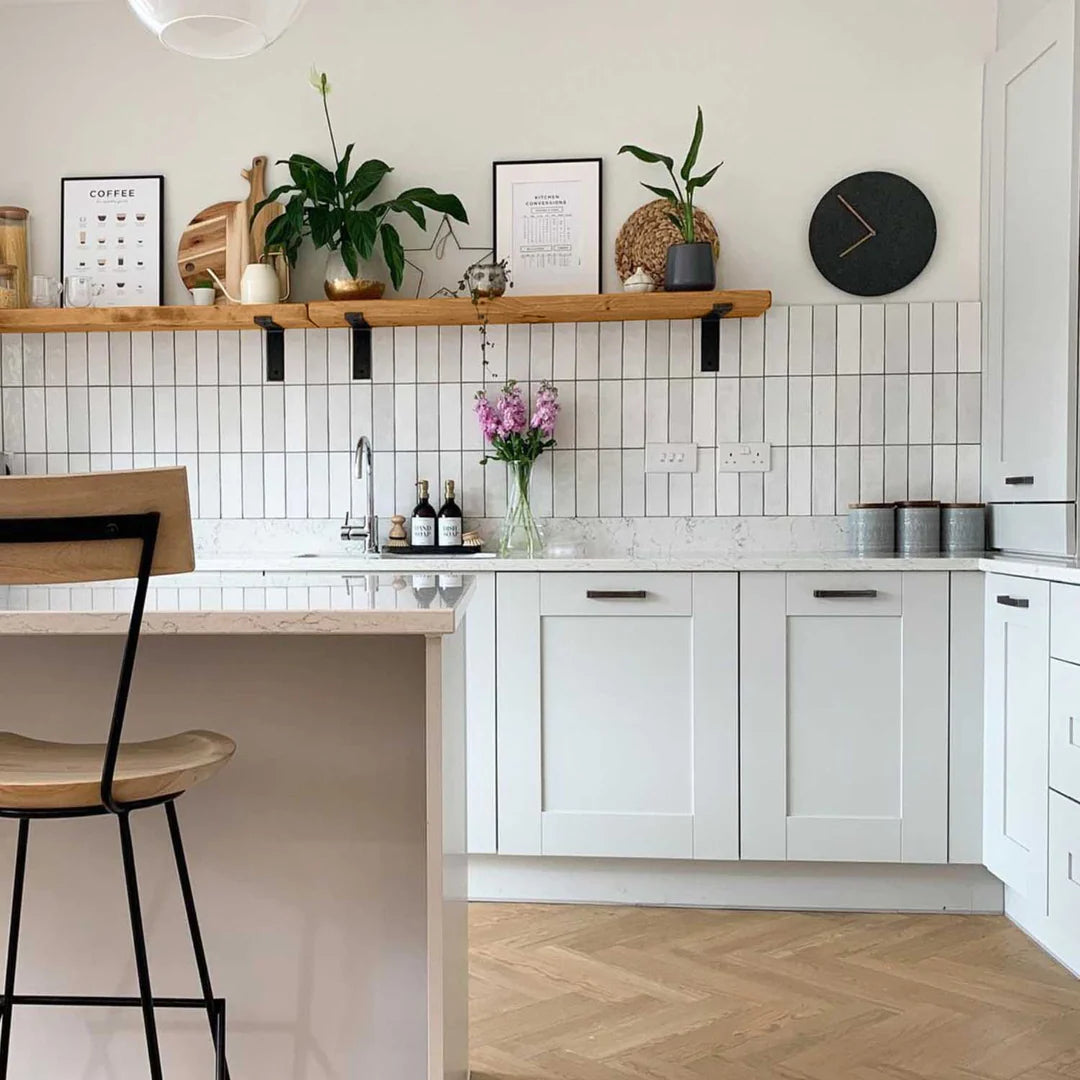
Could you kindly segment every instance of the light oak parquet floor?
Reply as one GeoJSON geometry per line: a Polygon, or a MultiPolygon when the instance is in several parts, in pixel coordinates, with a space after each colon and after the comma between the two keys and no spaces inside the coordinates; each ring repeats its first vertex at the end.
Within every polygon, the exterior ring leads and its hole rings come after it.
{"type": "Polygon", "coordinates": [[[470,911],[472,1080],[1072,1080],[1080,1077],[1080,983],[1000,916],[733,912],[660,908],[473,904],[470,911]]]}

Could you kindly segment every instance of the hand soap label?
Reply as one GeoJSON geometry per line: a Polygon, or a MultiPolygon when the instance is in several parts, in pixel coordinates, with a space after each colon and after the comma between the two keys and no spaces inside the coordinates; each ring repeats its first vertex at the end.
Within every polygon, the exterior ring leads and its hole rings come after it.
{"type": "Polygon", "coordinates": [[[412,520],[411,543],[412,547],[434,547],[436,540],[436,519],[432,517],[422,517],[414,516],[412,520]]]}
{"type": "Polygon", "coordinates": [[[439,517],[438,522],[438,543],[440,547],[460,547],[462,542],[462,519],[453,517],[439,517]]]}

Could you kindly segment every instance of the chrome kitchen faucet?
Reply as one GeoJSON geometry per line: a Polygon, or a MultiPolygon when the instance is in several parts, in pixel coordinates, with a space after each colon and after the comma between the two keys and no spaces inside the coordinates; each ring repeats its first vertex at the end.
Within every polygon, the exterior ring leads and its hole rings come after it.
{"type": "Polygon", "coordinates": [[[365,436],[361,436],[356,444],[355,453],[355,479],[366,481],[366,514],[363,526],[354,524],[348,511],[341,529],[341,539],[347,541],[364,540],[363,553],[370,555],[379,554],[378,521],[375,514],[373,457],[370,440],[365,436]]]}

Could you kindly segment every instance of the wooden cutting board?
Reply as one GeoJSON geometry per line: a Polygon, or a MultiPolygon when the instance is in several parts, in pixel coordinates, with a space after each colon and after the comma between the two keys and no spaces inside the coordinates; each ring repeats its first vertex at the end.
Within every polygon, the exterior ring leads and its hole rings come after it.
{"type": "MultiPolygon", "coordinates": [[[[249,193],[245,199],[215,203],[196,214],[180,236],[177,264],[180,276],[186,287],[191,288],[198,279],[213,269],[235,298],[239,296],[241,274],[249,263],[258,261],[264,251],[266,229],[270,222],[284,212],[284,206],[277,203],[265,206],[249,229],[248,223],[254,206],[266,196],[266,179],[267,157],[259,156],[254,158],[250,169],[241,170],[241,177],[249,182],[249,193]]],[[[219,296],[218,303],[228,303],[224,297],[219,296]]]]}

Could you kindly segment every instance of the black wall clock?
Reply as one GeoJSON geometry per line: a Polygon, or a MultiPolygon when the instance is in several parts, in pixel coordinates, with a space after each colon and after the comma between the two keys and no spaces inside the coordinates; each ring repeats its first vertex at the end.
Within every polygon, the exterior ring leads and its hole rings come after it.
{"type": "Polygon", "coordinates": [[[809,225],[809,248],[819,272],[831,283],[847,293],[862,296],[879,296],[899,290],[913,281],[927,265],[935,248],[937,234],[936,219],[930,203],[921,190],[905,178],[892,173],[873,171],[852,175],[836,184],[818,203],[809,225]]]}

